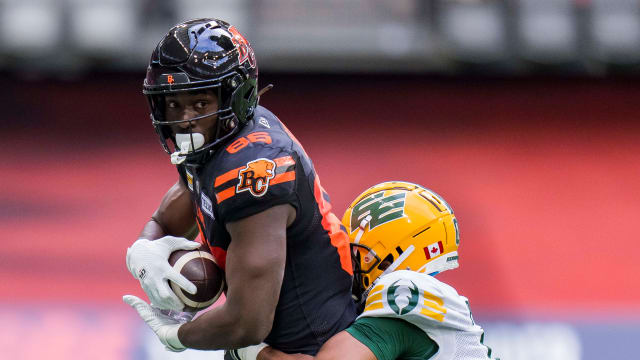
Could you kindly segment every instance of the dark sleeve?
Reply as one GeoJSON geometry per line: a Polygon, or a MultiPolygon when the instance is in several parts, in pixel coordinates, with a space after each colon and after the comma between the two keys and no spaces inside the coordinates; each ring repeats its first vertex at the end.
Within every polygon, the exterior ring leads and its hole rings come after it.
{"type": "Polygon", "coordinates": [[[248,157],[232,159],[236,161],[225,167],[233,169],[219,176],[223,180],[216,180],[214,189],[218,207],[218,213],[222,223],[232,222],[261,212],[274,206],[289,203],[297,208],[296,184],[300,175],[297,170],[297,157],[295,153],[277,148],[261,148],[248,157]]]}
{"type": "Polygon", "coordinates": [[[370,349],[374,354],[378,360],[413,359],[428,359],[438,352],[438,345],[423,331],[414,325],[400,319],[379,317],[364,317],[356,320],[346,331],[351,335],[370,349]]]}

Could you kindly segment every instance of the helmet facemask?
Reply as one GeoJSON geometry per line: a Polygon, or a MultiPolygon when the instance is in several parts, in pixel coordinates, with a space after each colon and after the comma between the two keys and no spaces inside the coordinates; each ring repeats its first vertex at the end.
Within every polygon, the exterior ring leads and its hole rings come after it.
{"type": "Polygon", "coordinates": [[[353,281],[352,294],[357,303],[363,299],[364,292],[370,287],[371,283],[369,279],[371,271],[381,264],[382,260],[367,246],[355,243],[350,243],[354,277],[353,281]]]}
{"type": "Polygon", "coordinates": [[[258,70],[253,50],[247,41],[234,27],[223,21],[214,19],[197,19],[185,22],[172,28],[157,46],[151,58],[144,83],[143,93],[147,96],[151,111],[151,119],[165,151],[172,155],[172,162],[176,161],[197,164],[205,162],[209,155],[251,119],[258,102],[257,85],[258,70]],[[212,90],[218,99],[218,111],[187,119],[168,121],[165,115],[165,96],[178,93],[212,90]],[[193,131],[196,122],[216,116],[217,120],[213,129],[208,129],[208,138],[206,143],[199,146],[198,136],[193,131]],[[189,136],[188,141],[177,141],[173,127],[188,122],[190,126],[185,129],[189,136]]]}
{"type": "Polygon", "coordinates": [[[231,95],[226,95],[224,87],[220,84],[213,84],[212,86],[198,90],[188,90],[189,93],[197,93],[210,90],[214,92],[217,99],[227,99],[225,104],[218,104],[218,110],[187,119],[168,120],[166,116],[166,96],[178,93],[174,92],[147,96],[152,110],[151,115],[152,123],[164,149],[172,156],[172,163],[179,164],[186,160],[190,163],[198,163],[203,162],[205,156],[237,131],[239,122],[231,106],[231,95]],[[213,126],[204,130],[207,134],[200,134],[193,131],[198,122],[216,117],[213,126]],[[182,136],[178,139],[176,133],[189,135],[188,137],[182,136]],[[209,138],[204,143],[204,136],[209,138]],[[190,126],[184,127],[185,122],[190,126]],[[179,126],[179,131],[175,130],[179,126]]]}

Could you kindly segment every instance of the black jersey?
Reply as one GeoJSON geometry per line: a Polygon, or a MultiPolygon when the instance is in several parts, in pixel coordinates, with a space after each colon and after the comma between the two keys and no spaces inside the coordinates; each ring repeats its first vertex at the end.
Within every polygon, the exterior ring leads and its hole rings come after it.
{"type": "Polygon", "coordinates": [[[332,212],[327,194],[322,187],[311,162],[301,145],[276,116],[263,107],[258,107],[252,120],[230,140],[202,167],[178,166],[179,171],[192,193],[197,206],[197,215],[201,232],[219,263],[224,268],[227,247],[232,240],[224,225],[252,215],[279,204],[291,204],[296,210],[296,219],[287,229],[286,261],[284,277],[272,329],[265,342],[283,351],[315,354],[328,338],[347,327],[357,317],[351,296],[352,270],[348,238],[339,220],[332,212]]]}

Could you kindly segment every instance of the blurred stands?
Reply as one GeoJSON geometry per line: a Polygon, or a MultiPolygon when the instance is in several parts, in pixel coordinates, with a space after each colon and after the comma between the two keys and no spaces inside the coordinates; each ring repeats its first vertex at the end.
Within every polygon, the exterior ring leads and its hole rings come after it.
{"type": "Polygon", "coordinates": [[[146,0],[134,2],[122,0],[0,0],[0,68],[9,71],[77,72],[85,69],[138,70],[145,65],[150,49],[170,25],[194,17],[220,17],[236,25],[256,47],[262,70],[311,71],[331,72],[352,71],[453,73],[486,64],[505,74],[518,74],[532,71],[561,69],[581,74],[600,74],[608,69],[623,66],[625,72],[636,72],[640,61],[640,3],[634,0],[398,0],[391,2],[368,0],[339,1],[335,0],[312,1],[270,0],[256,2],[227,0],[146,0]]]}
{"type": "Polygon", "coordinates": [[[172,24],[194,17],[220,17],[235,25],[253,44],[259,60],[262,84],[275,83],[277,87],[260,101],[276,113],[306,146],[338,216],[364,187],[393,178],[417,182],[435,189],[451,202],[461,223],[463,270],[440,275],[471,299],[475,318],[487,329],[487,342],[502,359],[588,360],[637,358],[632,342],[640,336],[640,280],[635,275],[640,247],[633,224],[640,213],[640,83],[633,77],[640,69],[640,0],[134,0],[0,0],[0,78],[3,82],[1,130],[8,151],[0,167],[0,238],[5,240],[0,251],[0,344],[7,359],[216,359],[211,353],[192,351],[171,355],[130,308],[120,302],[123,293],[143,294],[124,264],[124,253],[177,175],[151,127],[141,83],[151,50],[172,24]],[[545,74],[579,75],[560,78],[536,77],[545,74]],[[507,75],[476,79],[473,74],[507,75]]]}
{"type": "Polygon", "coordinates": [[[635,0],[592,0],[589,21],[590,55],[593,59],[605,63],[626,65],[640,63],[640,2],[635,0]]]}
{"type": "Polygon", "coordinates": [[[508,46],[508,31],[506,17],[507,13],[503,1],[443,1],[439,9],[440,34],[443,39],[442,43],[446,46],[442,50],[447,52],[449,57],[471,63],[482,63],[508,60],[509,55],[508,46]]]}
{"type": "Polygon", "coordinates": [[[570,0],[518,0],[516,8],[516,27],[518,56],[528,61],[540,64],[564,64],[578,62],[580,57],[579,35],[577,29],[578,20],[574,8],[574,1],[570,0]]]}

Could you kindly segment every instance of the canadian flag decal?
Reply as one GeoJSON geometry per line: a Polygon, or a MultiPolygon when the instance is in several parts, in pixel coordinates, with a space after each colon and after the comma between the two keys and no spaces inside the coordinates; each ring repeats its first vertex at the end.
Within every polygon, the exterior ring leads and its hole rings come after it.
{"type": "Polygon", "coordinates": [[[438,255],[442,254],[443,250],[443,245],[441,241],[436,242],[438,243],[431,244],[424,248],[424,251],[427,259],[431,259],[438,256],[438,255]]]}

